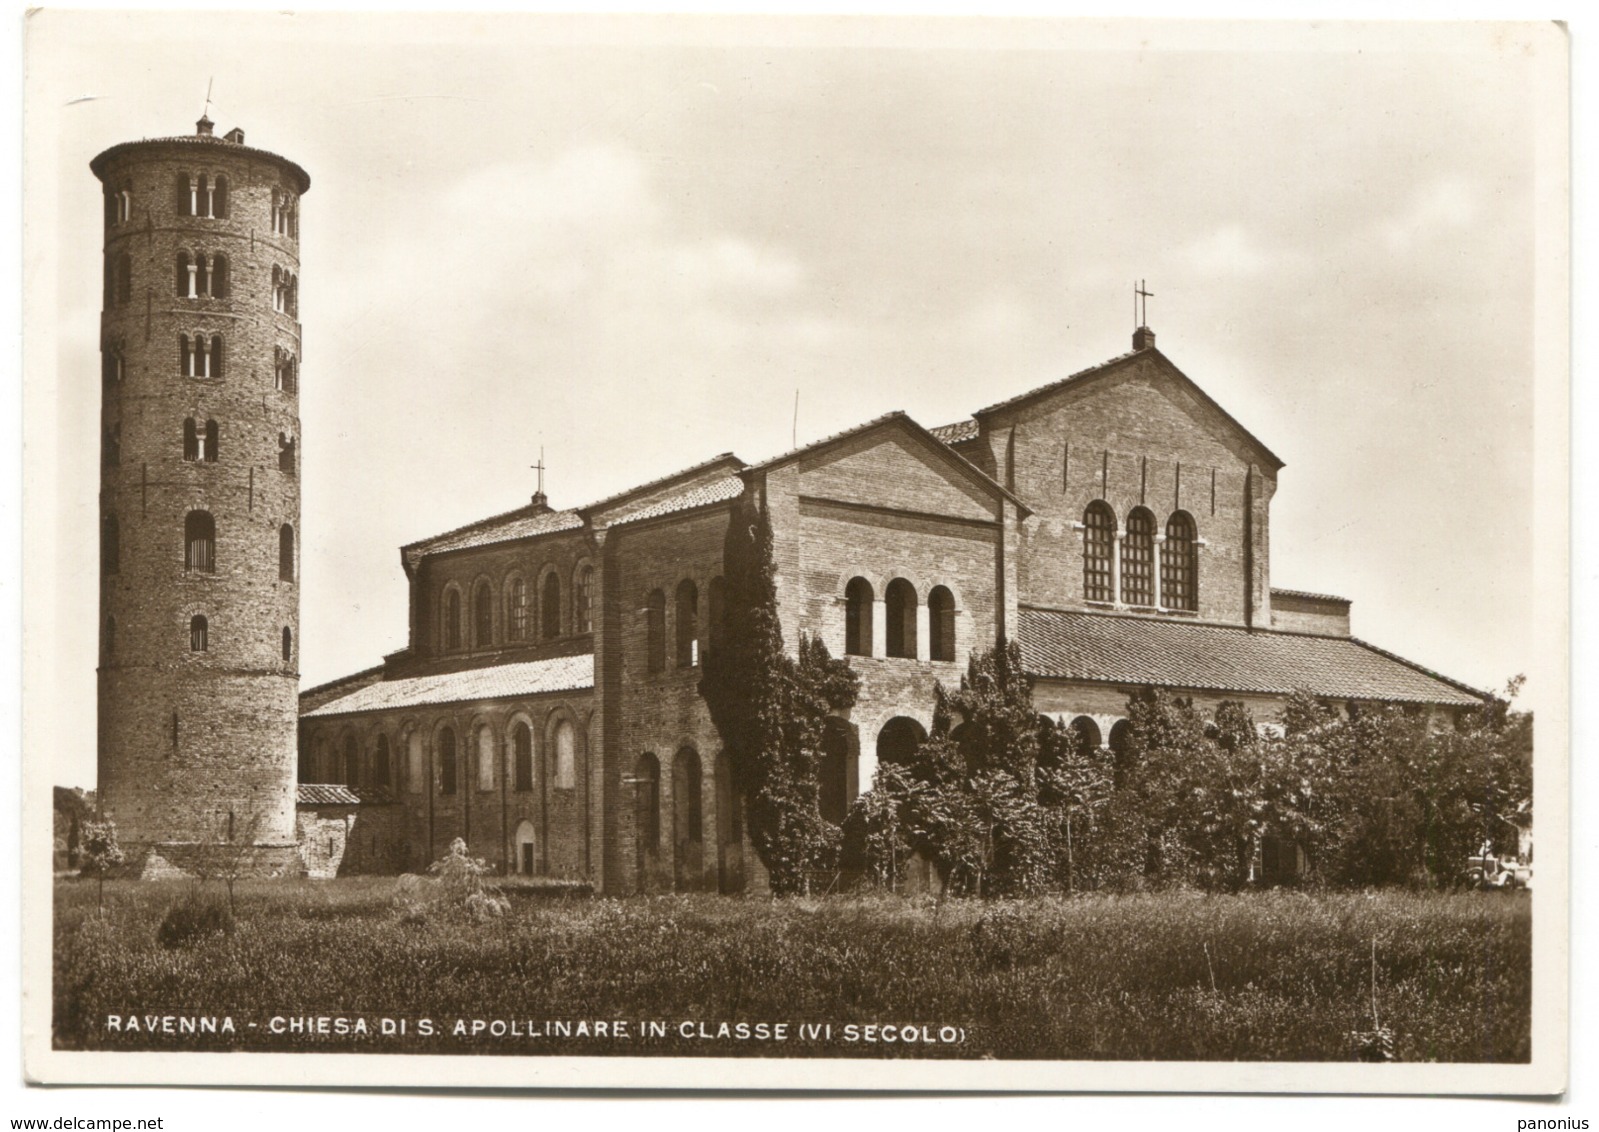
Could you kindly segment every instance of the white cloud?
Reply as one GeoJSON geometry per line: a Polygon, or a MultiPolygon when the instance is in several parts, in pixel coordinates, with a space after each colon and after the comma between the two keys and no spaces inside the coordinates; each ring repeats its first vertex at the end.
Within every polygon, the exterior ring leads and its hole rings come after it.
{"type": "Polygon", "coordinates": [[[1475,220],[1479,212],[1478,193],[1472,185],[1458,177],[1444,177],[1416,191],[1406,211],[1383,224],[1383,240],[1390,250],[1405,251],[1417,243],[1440,233],[1464,227],[1475,220]]]}
{"type": "Polygon", "coordinates": [[[1242,226],[1234,224],[1225,226],[1189,244],[1184,251],[1184,257],[1193,271],[1200,275],[1237,277],[1258,275],[1272,265],[1272,256],[1258,245],[1253,237],[1242,226]]]}

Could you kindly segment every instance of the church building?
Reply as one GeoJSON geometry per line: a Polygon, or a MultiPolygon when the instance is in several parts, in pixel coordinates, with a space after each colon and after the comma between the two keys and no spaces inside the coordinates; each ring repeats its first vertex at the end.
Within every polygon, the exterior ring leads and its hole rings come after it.
{"type": "Polygon", "coordinates": [[[935,681],[957,686],[971,653],[1018,641],[1040,711],[1075,727],[1087,744],[1117,748],[1125,739],[1128,695],[1150,685],[1191,697],[1203,711],[1236,699],[1268,727],[1296,688],[1344,705],[1397,704],[1444,721],[1483,702],[1483,693],[1352,637],[1349,600],[1270,586],[1270,504],[1284,463],[1169,360],[1143,325],[1126,354],[931,430],[899,411],[752,466],[728,453],[606,499],[559,511],[539,491],[528,505],[400,548],[409,588],[409,644],[375,667],[301,693],[297,823],[301,854],[312,875],[422,870],[457,838],[505,873],[588,881],[598,891],[738,891],[762,885],[716,730],[698,690],[703,656],[719,646],[723,608],[722,547],[733,506],[744,496],[761,501],[770,517],[781,629],[791,651],[803,632],[818,635],[861,676],[859,701],[828,731],[821,786],[822,813],[837,822],[882,762],[905,758],[930,727],[935,681]]]}

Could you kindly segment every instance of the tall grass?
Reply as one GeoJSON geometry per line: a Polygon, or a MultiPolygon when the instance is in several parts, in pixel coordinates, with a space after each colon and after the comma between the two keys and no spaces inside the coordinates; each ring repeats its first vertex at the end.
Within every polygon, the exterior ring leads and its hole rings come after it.
{"type": "Polygon", "coordinates": [[[1373,940],[1377,957],[1376,996],[1400,1061],[1526,1061],[1530,1052],[1530,905],[1526,895],[1409,893],[1102,896],[1005,904],[854,897],[780,900],[683,897],[561,901],[517,900],[504,918],[478,924],[395,915],[393,878],[239,885],[236,931],[170,950],[156,943],[157,926],[184,886],[125,882],[107,886],[105,916],[97,915],[93,885],[62,881],[56,897],[55,1042],[63,1048],[319,1050],[373,1052],[1122,1059],[1349,1060],[1352,1033],[1371,1028],[1373,940]],[[462,1038],[449,1033],[456,1019],[629,1019],[630,1038],[462,1038]],[[833,1041],[708,1041],[678,1036],[682,1021],[833,1023],[833,1041]],[[408,1019],[405,1037],[314,1037],[266,1032],[270,1017],[307,1015],[408,1019]],[[106,1033],[109,1014],[231,1015],[234,1035],[106,1033]],[[961,1027],[964,1042],[926,1045],[845,1043],[841,1027],[849,1022],[961,1027]],[[644,1039],[638,1028],[647,1019],[669,1022],[667,1037],[644,1039]],[[443,1031],[428,1039],[415,1032],[421,1017],[443,1031]]]}

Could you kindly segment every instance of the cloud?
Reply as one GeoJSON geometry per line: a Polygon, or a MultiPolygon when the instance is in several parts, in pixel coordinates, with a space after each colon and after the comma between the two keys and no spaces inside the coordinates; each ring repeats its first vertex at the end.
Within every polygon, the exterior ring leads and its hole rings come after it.
{"type": "Polygon", "coordinates": [[[1436,235],[1463,228],[1475,220],[1480,212],[1479,194],[1475,187],[1461,177],[1443,177],[1418,190],[1405,211],[1382,225],[1382,238],[1387,247],[1394,251],[1407,251],[1416,244],[1436,235]]]}
{"type": "Polygon", "coordinates": [[[1256,243],[1254,238],[1242,226],[1234,224],[1225,226],[1189,244],[1184,250],[1184,257],[1192,270],[1199,275],[1236,277],[1259,275],[1273,265],[1273,257],[1256,243]]]}

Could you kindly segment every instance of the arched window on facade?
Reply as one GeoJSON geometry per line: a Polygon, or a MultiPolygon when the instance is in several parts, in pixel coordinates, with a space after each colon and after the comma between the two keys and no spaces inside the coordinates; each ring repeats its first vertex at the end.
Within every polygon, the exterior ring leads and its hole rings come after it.
{"type": "Polygon", "coordinates": [[[708,637],[707,648],[709,652],[714,652],[725,643],[727,627],[726,594],[726,584],[724,576],[718,575],[711,579],[708,589],[708,637]]]}
{"type": "Polygon", "coordinates": [[[282,659],[285,664],[291,663],[293,654],[293,635],[290,627],[284,626],[281,633],[281,645],[282,659]]]}
{"type": "Polygon", "coordinates": [[[1113,557],[1116,519],[1109,505],[1097,499],[1089,505],[1084,514],[1084,545],[1083,588],[1085,601],[1108,603],[1114,601],[1113,580],[1113,557]]]}
{"type": "Polygon", "coordinates": [[[886,592],[886,652],[889,657],[914,658],[917,654],[917,594],[911,583],[903,578],[897,578],[889,583],[886,592]]]}
{"type": "Polygon", "coordinates": [[[512,728],[512,740],[514,771],[514,789],[519,792],[530,792],[533,788],[533,766],[532,731],[525,722],[517,722],[512,728]]]}
{"type": "Polygon", "coordinates": [[[1197,611],[1197,541],[1194,521],[1188,513],[1178,510],[1169,517],[1166,527],[1166,539],[1161,549],[1161,574],[1162,602],[1166,608],[1184,611],[1197,611]]]}
{"type": "Polygon", "coordinates": [[[492,645],[493,593],[487,581],[480,581],[474,589],[473,606],[473,646],[478,649],[492,645]]]}
{"type": "Polygon", "coordinates": [[[120,534],[118,518],[113,514],[106,514],[102,516],[101,531],[101,560],[102,572],[106,574],[115,574],[119,572],[120,554],[120,534]]]}
{"type": "Polygon", "coordinates": [[[666,657],[665,628],[666,600],[664,593],[661,589],[655,589],[648,595],[646,609],[647,649],[647,664],[649,672],[659,672],[665,669],[666,657]]]}
{"type": "Polygon", "coordinates": [[[197,614],[192,617],[190,623],[190,648],[192,652],[200,653],[208,651],[208,621],[204,615],[197,614]]]}
{"type": "Polygon", "coordinates": [[[507,637],[513,641],[522,641],[527,638],[529,611],[526,580],[518,574],[507,583],[507,637]]]}
{"type": "Polygon", "coordinates": [[[445,648],[449,650],[457,650],[461,648],[462,638],[461,611],[461,600],[459,592],[452,588],[445,594],[443,615],[445,648]]]}
{"type": "Polygon", "coordinates": [[[647,872],[658,855],[660,843],[660,811],[659,801],[660,770],[658,760],[651,752],[640,755],[635,769],[634,780],[635,825],[640,859],[641,871],[647,872]]]}
{"type": "Polygon", "coordinates": [[[372,781],[374,786],[388,788],[391,784],[391,757],[389,740],[385,734],[379,734],[375,741],[372,771],[372,781]]]}
{"type": "Polygon", "coordinates": [[[698,662],[698,592],[695,583],[689,579],[683,579],[677,587],[675,597],[675,613],[676,663],[678,667],[694,667],[698,662]]]}
{"type": "Polygon", "coordinates": [[[362,786],[360,771],[359,751],[356,737],[352,734],[346,734],[343,746],[343,761],[344,783],[347,787],[354,789],[362,786]]]}
{"type": "Polygon", "coordinates": [[[185,521],[185,569],[191,572],[214,573],[216,566],[216,531],[214,519],[208,511],[197,511],[188,512],[185,521]]]}
{"type": "Polygon", "coordinates": [[[440,779],[440,793],[444,795],[454,795],[457,791],[457,755],[455,734],[452,728],[446,727],[439,733],[440,779]]]}
{"type": "Polygon", "coordinates": [[[1154,517],[1146,508],[1138,507],[1129,512],[1122,549],[1121,564],[1122,603],[1133,606],[1152,606],[1154,602],[1154,517]]]}
{"type": "Polygon", "coordinates": [[[576,784],[575,753],[575,729],[569,720],[563,719],[557,724],[554,734],[554,751],[553,784],[556,788],[569,789],[574,788],[576,784]]]}
{"type": "Polygon", "coordinates": [[[486,724],[482,724],[477,728],[476,739],[476,769],[477,789],[481,791],[492,791],[495,785],[495,745],[492,729],[486,724]]]}
{"type": "Polygon", "coordinates": [[[574,577],[573,590],[573,631],[578,634],[587,634],[593,632],[592,611],[594,567],[590,564],[584,563],[578,569],[574,577]]]}
{"type": "Polygon", "coordinates": [[[867,656],[873,655],[873,615],[874,595],[872,587],[865,578],[855,577],[846,586],[846,617],[845,654],[867,656]]]}
{"type": "Polygon", "coordinates": [[[426,780],[426,776],[423,741],[420,731],[413,730],[407,737],[406,758],[406,790],[411,793],[421,793],[426,780]]]}
{"type": "Polygon", "coordinates": [[[279,572],[280,580],[291,582],[295,580],[295,538],[292,526],[284,523],[280,528],[279,535],[279,572]]]}
{"type": "Polygon", "coordinates": [[[561,597],[561,586],[559,572],[552,570],[545,575],[542,587],[540,618],[543,639],[553,639],[559,636],[561,632],[560,607],[561,597]]]}
{"type": "Polygon", "coordinates": [[[200,440],[195,418],[185,418],[183,429],[183,459],[188,462],[197,462],[200,457],[200,440]]]}
{"type": "Polygon", "coordinates": [[[955,631],[955,604],[951,591],[943,586],[937,586],[930,592],[928,600],[929,626],[929,658],[935,661],[954,661],[956,656],[955,631]]]}

